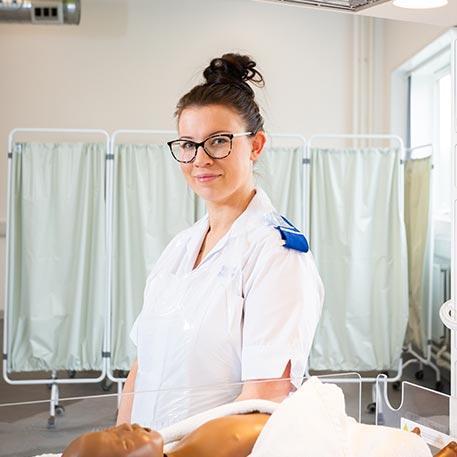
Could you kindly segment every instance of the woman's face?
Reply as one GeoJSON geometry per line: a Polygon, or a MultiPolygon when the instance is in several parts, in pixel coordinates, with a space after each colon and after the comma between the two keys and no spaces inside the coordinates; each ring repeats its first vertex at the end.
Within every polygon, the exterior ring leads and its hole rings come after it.
{"type": "MultiPolygon", "coordinates": [[[[253,180],[252,167],[253,163],[259,156],[265,143],[265,135],[262,131],[253,136],[242,136],[233,138],[231,153],[223,159],[213,159],[199,146],[194,162],[188,163],[181,163],[181,169],[187,181],[193,190],[207,202],[225,203],[238,196],[251,191],[253,187],[253,180]]],[[[248,131],[242,118],[236,111],[223,105],[208,105],[206,106],[192,106],[184,109],[179,117],[178,128],[180,138],[200,142],[217,133],[240,133],[248,131]]]]}

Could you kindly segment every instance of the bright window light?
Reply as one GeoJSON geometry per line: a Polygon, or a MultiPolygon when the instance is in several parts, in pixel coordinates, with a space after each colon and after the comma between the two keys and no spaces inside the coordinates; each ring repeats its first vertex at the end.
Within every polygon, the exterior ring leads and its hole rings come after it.
{"type": "Polygon", "coordinates": [[[435,198],[434,206],[435,212],[442,218],[451,220],[451,187],[451,176],[449,172],[451,168],[451,147],[452,115],[451,104],[452,94],[451,75],[448,73],[438,80],[438,101],[438,120],[437,132],[438,136],[435,165],[437,165],[434,194],[435,198]]]}
{"type": "Polygon", "coordinates": [[[448,4],[448,0],[393,0],[393,4],[398,7],[414,9],[424,9],[435,8],[444,6],[448,4]]]}

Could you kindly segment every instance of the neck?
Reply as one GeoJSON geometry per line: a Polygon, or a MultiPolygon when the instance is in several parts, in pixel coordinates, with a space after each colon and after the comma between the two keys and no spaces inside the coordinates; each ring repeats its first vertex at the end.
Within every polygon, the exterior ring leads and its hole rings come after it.
{"type": "Polygon", "coordinates": [[[246,209],[255,194],[255,189],[253,185],[250,185],[238,190],[224,201],[214,202],[207,202],[207,206],[210,230],[213,234],[221,234],[227,232],[233,223],[246,209]]]}

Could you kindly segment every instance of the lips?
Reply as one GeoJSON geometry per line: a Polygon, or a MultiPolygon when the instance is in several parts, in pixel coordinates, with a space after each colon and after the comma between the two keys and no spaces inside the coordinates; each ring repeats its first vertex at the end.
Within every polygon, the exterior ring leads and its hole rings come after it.
{"type": "Polygon", "coordinates": [[[203,183],[212,181],[216,179],[222,175],[219,174],[200,174],[202,175],[197,175],[193,177],[199,182],[203,183]]]}

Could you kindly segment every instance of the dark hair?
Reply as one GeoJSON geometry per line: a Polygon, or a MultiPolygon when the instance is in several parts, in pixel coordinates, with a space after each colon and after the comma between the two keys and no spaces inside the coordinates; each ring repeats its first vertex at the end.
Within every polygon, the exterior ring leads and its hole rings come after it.
{"type": "Polygon", "coordinates": [[[254,91],[248,83],[248,81],[259,87],[264,87],[264,79],[256,68],[256,63],[248,56],[230,53],[218,58],[212,59],[209,65],[203,72],[206,82],[196,86],[181,98],[177,105],[175,115],[179,118],[183,110],[191,106],[204,106],[214,104],[219,104],[233,108],[244,120],[248,131],[255,133],[263,129],[264,122],[255,99],[254,91]]]}

